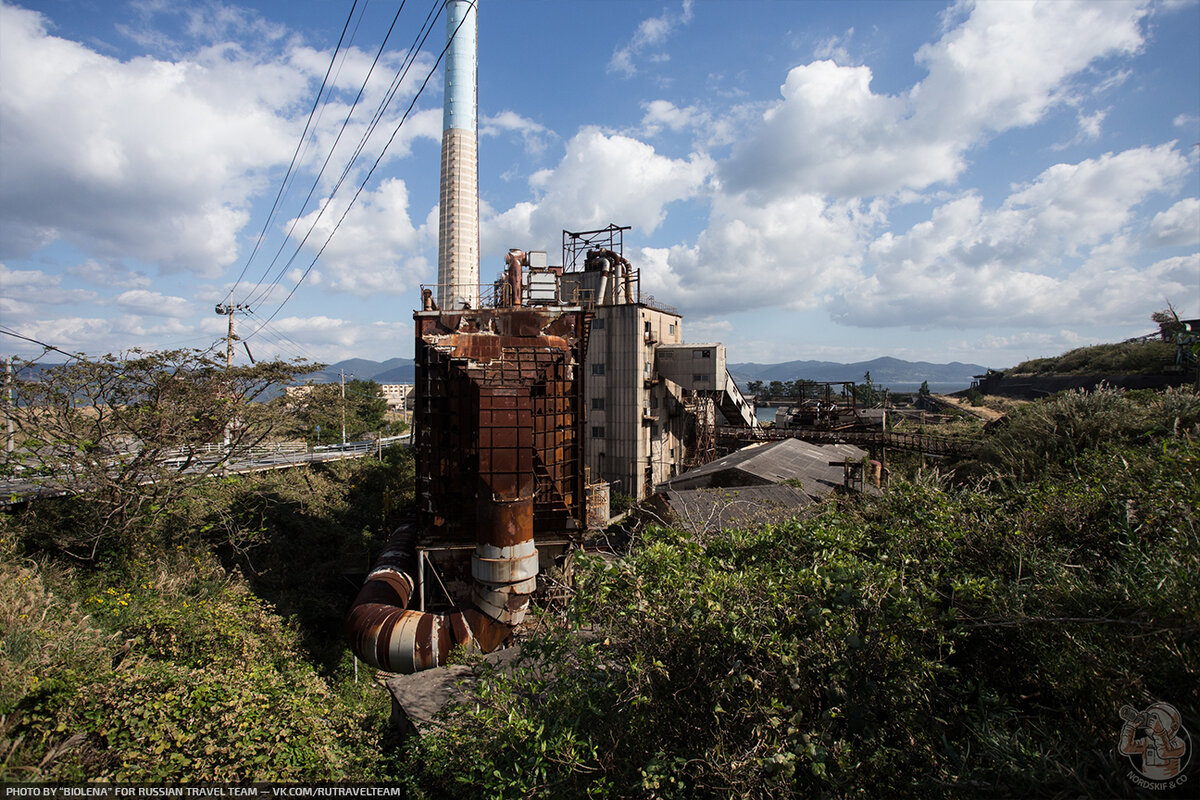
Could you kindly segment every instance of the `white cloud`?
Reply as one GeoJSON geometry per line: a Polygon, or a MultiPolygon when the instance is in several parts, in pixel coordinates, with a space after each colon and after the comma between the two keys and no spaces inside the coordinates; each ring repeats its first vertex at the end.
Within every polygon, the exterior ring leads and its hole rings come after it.
{"type": "Polygon", "coordinates": [[[88,259],[83,263],[65,268],[67,273],[92,285],[103,287],[138,288],[147,288],[151,283],[150,279],[141,272],[131,270],[118,262],[108,261],[102,263],[93,259],[88,259]]]}
{"type": "MultiPolygon", "coordinates": [[[[93,356],[124,351],[134,347],[146,349],[159,349],[169,346],[203,347],[212,344],[217,337],[203,332],[175,318],[149,324],[138,315],[124,314],[112,319],[75,316],[65,316],[52,319],[30,319],[22,321],[18,329],[23,335],[55,346],[69,353],[83,353],[93,356]]],[[[41,347],[23,342],[13,348],[28,358],[42,355],[41,347]]],[[[46,360],[61,360],[61,356],[51,353],[46,360]]]]}
{"type": "Polygon", "coordinates": [[[898,236],[885,232],[870,246],[869,259],[875,273],[844,289],[830,303],[835,320],[846,324],[871,327],[908,324],[914,327],[944,325],[971,327],[1004,324],[1048,325],[1066,320],[1079,321],[1136,314],[1149,297],[1180,292],[1183,262],[1163,262],[1139,269],[1137,254],[1125,232],[1134,220],[1134,209],[1152,194],[1171,190],[1187,163],[1171,143],[1154,148],[1141,148],[1048,168],[1032,183],[1017,188],[996,211],[986,211],[979,197],[971,193],[935,208],[930,218],[898,236]],[[1077,267],[1064,262],[1083,258],[1077,267]]]}
{"type": "Polygon", "coordinates": [[[551,139],[555,138],[555,134],[542,125],[511,110],[505,110],[495,115],[480,119],[479,136],[498,136],[507,132],[516,133],[522,138],[526,152],[532,155],[543,153],[551,139]]]}
{"type": "MultiPolygon", "coordinates": [[[[421,282],[432,278],[432,270],[422,253],[425,247],[436,242],[437,229],[415,228],[409,218],[407,187],[401,179],[387,179],[374,191],[364,191],[320,256],[322,279],[331,291],[346,292],[362,296],[403,293],[421,282]]],[[[336,200],[317,222],[318,212],[314,211],[296,222],[297,239],[315,223],[315,228],[290,275],[302,274],[312,261],[312,255],[322,247],[344,213],[347,200],[336,200]]]]}
{"type": "Polygon", "coordinates": [[[1032,331],[1027,331],[1009,335],[985,335],[976,340],[970,347],[976,350],[1003,350],[1026,351],[1032,348],[1045,352],[1060,351],[1084,345],[1087,340],[1074,331],[1064,329],[1055,333],[1032,331]]]}
{"type": "MultiPolygon", "coordinates": [[[[0,174],[0,254],[24,256],[54,241],[67,241],[98,259],[131,258],[156,265],[163,273],[189,272],[215,278],[239,257],[239,234],[250,219],[250,201],[276,178],[267,170],[289,163],[307,111],[306,97],[328,65],[329,55],[284,36],[284,29],[240,8],[208,3],[185,13],[185,34],[207,42],[185,53],[163,39],[162,48],[175,53],[169,60],[144,57],[121,61],[47,33],[47,20],[38,13],[0,4],[0,74],[5,75],[5,90],[0,96],[0,126],[5,132],[5,168],[0,174]],[[234,34],[244,38],[238,45],[220,39],[234,34]]],[[[316,145],[306,147],[300,164],[317,168],[339,132],[353,95],[366,73],[373,55],[353,48],[346,51],[333,98],[315,122],[316,145]]],[[[342,135],[322,183],[327,192],[367,130],[367,113],[384,94],[402,54],[388,55],[376,69],[352,122],[342,135]]],[[[417,138],[440,141],[440,109],[414,112],[397,134],[385,160],[405,157],[417,138]]],[[[369,165],[394,128],[432,58],[422,55],[364,153],[369,165]]],[[[365,167],[359,164],[339,194],[348,194],[365,167]]],[[[295,177],[293,195],[310,179],[295,177]]],[[[161,10],[150,5],[147,18],[161,10]]]]}
{"type": "Polygon", "coordinates": [[[348,352],[362,358],[381,359],[395,357],[396,341],[408,341],[413,336],[411,322],[363,322],[318,315],[309,317],[286,317],[273,320],[264,332],[251,338],[250,344],[256,358],[279,357],[288,358],[299,355],[318,361],[331,362],[345,358],[348,352]]]}
{"type": "Polygon", "coordinates": [[[565,155],[555,168],[534,173],[529,182],[539,196],[536,202],[523,202],[496,216],[484,219],[484,253],[526,243],[533,248],[558,241],[563,227],[578,230],[600,227],[615,221],[633,226],[645,233],[653,232],[662,223],[669,203],[694,197],[701,192],[712,170],[712,161],[705,156],[694,154],[685,159],[672,159],[659,154],[649,145],[627,136],[605,134],[597,128],[589,127],[583,129],[567,143],[565,155]]]}
{"type": "Polygon", "coordinates": [[[683,335],[686,342],[700,343],[720,341],[734,333],[734,326],[730,320],[709,316],[711,317],[688,318],[683,326],[683,335]]]}
{"type": "Polygon", "coordinates": [[[120,307],[128,311],[154,316],[178,318],[190,316],[193,311],[193,305],[182,297],[164,295],[160,293],[143,289],[132,289],[122,293],[115,298],[114,302],[120,307]]]}
{"type": "Polygon", "coordinates": [[[89,301],[96,296],[94,292],[84,290],[66,289],[61,287],[61,276],[48,274],[39,270],[13,270],[0,262],[0,290],[5,298],[41,304],[62,304],[89,301]]]}
{"type": "Polygon", "coordinates": [[[641,104],[645,110],[641,125],[643,135],[654,136],[664,129],[676,132],[693,128],[708,124],[710,115],[694,106],[678,107],[669,101],[660,99],[641,104]]]}
{"type": "Polygon", "coordinates": [[[745,195],[718,195],[714,200],[707,227],[694,246],[678,245],[666,251],[643,250],[642,274],[644,284],[690,311],[706,314],[770,307],[801,309],[814,307],[829,291],[858,279],[863,242],[861,232],[869,216],[856,201],[832,202],[814,194],[797,194],[765,204],[752,203],[745,195]]]}
{"type": "Polygon", "coordinates": [[[844,34],[831,36],[819,42],[813,52],[816,59],[823,60],[831,60],[839,64],[845,65],[854,64],[848,48],[854,34],[854,28],[850,27],[844,34]]]}
{"type": "MultiPolygon", "coordinates": [[[[664,11],[661,16],[647,18],[640,23],[629,43],[615,49],[608,65],[608,71],[618,73],[628,78],[636,74],[637,68],[635,61],[647,51],[663,44],[674,29],[691,21],[693,12],[693,0],[684,0],[678,13],[669,9],[664,11]]],[[[660,63],[670,58],[661,51],[654,51],[648,55],[648,60],[660,63]]]]}
{"type": "Polygon", "coordinates": [[[752,190],[767,195],[800,190],[849,197],[891,193],[954,181],[966,167],[966,151],[988,134],[1036,123],[1050,108],[1071,98],[1069,79],[1102,57],[1135,53],[1143,44],[1140,22],[1147,12],[1143,6],[1123,2],[1089,3],[1056,2],[1039,4],[1015,2],[958,5],[947,18],[948,29],[940,41],[921,47],[916,59],[928,69],[927,77],[908,92],[891,96],[871,90],[872,72],[867,66],[841,66],[827,59],[792,68],[781,90],[782,98],[764,114],[761,129],[740,146],[721,172],[731,190],[752,190]]]}
{"type": "Polygon", "coordinates": [[[1151,246],[1200,246],[1200,199],[1190,197],[1179,201],[1169,209],[1158,214],[1151,220],[1148,240],[1151,246]]]}
{"type": "MultiPolygon", "coordinates": [[[[100,257],[132,257],[159,264],[166,271],[190,270],[213,276],[236,257],[236,232],[247,220],[247,196],[261,184],[259,170],[286,156],[294,134],[259,85],[275,86],[269,75],[276,68],[244,62],[214,70],[191,61],[169,62],[143,58],[120,62],[46,33],[46,20],[34,12],[0,5],[0,74],[5,74],[5,91],[0,96],[0,125],[5,131],[5,169],[0,176],[0,250],[23,255],[49,242],[63,238],[100,257]]],[[[306,86],[306,75],[292,75],[289,101],[306,86]]]]}

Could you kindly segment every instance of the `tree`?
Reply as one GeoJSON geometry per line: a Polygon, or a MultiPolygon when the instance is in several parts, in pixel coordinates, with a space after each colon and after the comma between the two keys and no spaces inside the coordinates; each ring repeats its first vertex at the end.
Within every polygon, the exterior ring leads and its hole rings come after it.
{"type": "Polygon", "coordinates": [[[258,402],[271,387],[317,367],[282,361],[261,362],[252,366],[227,368],[204,351],[186,349],[154,352],[133,349],[127,353],[45,367],[33,362],[22,362],[16,371],[12,417],[21,437],[9,467],[19,467],[21,476],[33,479],[41,493],[74,495],[83,500],[69,508],[70,522],[54,533],[53,542],[75,557],[92,559],[104,541],[128,540],[157,519],[186,486],[210,474],[267,440],[279,429],[282,418],[272,406],[258,402]]]}
{"type": "Polygon", "coordinates": [[[864,384],[855,387],[855,398],[862,407],[867,408],[874,406],[882,398],[882,392],[876,389],[872,381],[869,370],[864,374],[864,384]]]}
{"type": "Polygon", "coordinates": [[[747,381],[746,387],[747,393],[757,396],[761,396],[763,393],[763,382],[760,380],[747,381]]]}
{"type": "Polygon", "coordinates": [[[919,388],[918,394],[922,396],[927,396],[931,395],[931,391],[927,380],[924,380],[919,388]]]}
{"type": "Polygon", "coordinates": [[[1151,313],[1151,320],[1159,325],[1161,339],[1164,341],[1169,341],[1173,339],[1176,334],[1184,330],[1184,326],[1179,319],[1172,305],[1168,304],[1168,308],[1151,313]]]}
{"type": "Polygon", "coordinates": [[[284,404],[293,416],[292,435],[318,438],[317,426],[321,440],[327,443],[340,442],[343,420],[343,408],[347,441],[358,440],[368,434],[380,431],[387,425],[385,418],[387,404],[378,383],[356,379],[345,382],[345,398],[343,400],[341,383],[316,384],[308,383],[304,390],[286,399],[284,404]]]}
{"type": "Polygon", "coordinates": [[[785,388],[782,382],[777,380],[773,380],[768,384],[767,391],[768,396],[772,398],[778,398],[784,396],[785,388]]]}

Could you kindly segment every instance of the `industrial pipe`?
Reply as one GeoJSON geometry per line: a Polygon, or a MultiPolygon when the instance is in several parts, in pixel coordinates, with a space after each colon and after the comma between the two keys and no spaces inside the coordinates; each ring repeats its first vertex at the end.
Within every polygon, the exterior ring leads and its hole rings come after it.
{"type": "Polygon", "coordinates": [[[528,264],[525,252],[518,249],[510,249],[505,259],[507,266],[507,280],[512,297],[511,306],[522,306],[522,266],[528,264]]]}
{"type": "Polygon", "coordinates": [[[416,567],[415,526],[410,523],[398,528],[366,579],[350,609],[346,623],[346,636],[355,655],[378,670],[408,674],[444,664],[452,648],[461,645],[469,652],[490,652],[500,647],[523,620],[536,585],[538,557],[532,535],[533,496],[512,501],[481,504],[481,522],[472,561],[474,608],[437,613],[408,610],[415,583],[412,575],[416,567]]]}

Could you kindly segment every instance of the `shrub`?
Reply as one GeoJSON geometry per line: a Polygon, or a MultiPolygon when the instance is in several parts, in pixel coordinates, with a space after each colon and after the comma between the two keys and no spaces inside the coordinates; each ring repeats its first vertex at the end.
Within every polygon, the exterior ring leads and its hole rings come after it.
{"type": "Polygon", "coordinates": [[[1072,483],[1041,472],[1005,491],[981,493],[946,487],[934,478],[901,484],[881,500],[842,501],[810,519],[778,527],[689,537],[664,527],[647,529],[638,548],[621,561],[579,558],[576,590],[564,626],[522,644],[524,665],[515,672],[486,674],[481,691],[411,746],[406,761],[413,796],[578,797],[901,797],[1133,795],[1114,754],[1121,705],[1168,699],[1190,719],[1200,708],[1194,665],[1198,658],[1200,454],[1192,440],[1138,441],[1114,397],[1060,399],[1061,408],[1083,403],[1101,418],[1096,430],[1123,430],[1128,439],[1074,452],[1072,483]]]}
{"type": "Polygon", "coordinates": [[[1100,375],[1133,374],[1161,374],[1166,367],[1175,364],[1176,350],[1173,344],[1160,341],[1149,341],[1098,345],[1074,349],[1056,357],[1033,359],[1017,365],[1007,372],[1011,374],[1096,374],[1100,375]]]}

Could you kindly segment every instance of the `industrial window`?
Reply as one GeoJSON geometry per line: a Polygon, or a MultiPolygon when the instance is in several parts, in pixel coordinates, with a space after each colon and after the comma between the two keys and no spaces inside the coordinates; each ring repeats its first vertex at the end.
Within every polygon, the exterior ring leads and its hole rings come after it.
{"type": "Polygon", "coordinates": [[[605,329],[605,325],[606,321],[604,318],[598,318],[593,321],[592,326],[595,330],[605,329]]]}
{"type": "Polygon", "coordinates": [[[693,359],[705,358],[703,359],[711,358],[711,350],[701,350],[693,351],[693,359]]]}
{"type": "Polygon", "coordinates": [[[705,374],[693,374],[693,382],[709,382],[709,376],[705,374]]]}
{"type": "Polygon", "coordinates": [[[594,410],[605,410],[605,398],[600,397],[592,398],[591,408],[594,410]]]}
{"type": "Polygon", "coordinates": [[[649,375],[651,371],[651,366],[649,362],[644,363],[644,373],[645,375],[649,375]]]}
{"type": "Polygon", "coordinates": [[[598,363],[594,363],[592,366],[592,374],[598,376],[605,375],[605,364],[602,362],[598,363]]]}
{"type": "Polygon", "coordinates": [[[673,336],[676,332],[676,324],[670,322],[668,329],[669,334],[673,336]]]}
{"type": "Polygon", "coordinates": [[[659,429],[657,423],[652,423],[650,427],[650,434],[652,440],[657,440],[659,437],[659,429]]]}
{"type": "Polygon", "coordinates": [[[605,430],[604,426],[593,426],[591,430],[592,438],[596,438],[601,439],[605,437],[605,430]]]}

